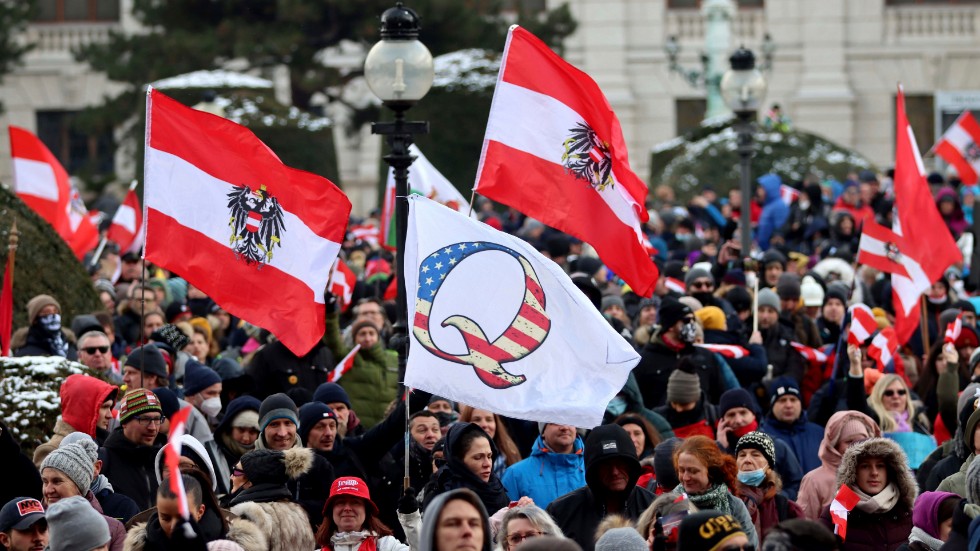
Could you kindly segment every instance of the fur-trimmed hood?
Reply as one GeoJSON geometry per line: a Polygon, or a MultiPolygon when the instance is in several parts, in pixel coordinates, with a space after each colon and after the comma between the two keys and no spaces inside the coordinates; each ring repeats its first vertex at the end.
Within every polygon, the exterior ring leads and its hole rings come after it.
{"type": "MultiPolygon", "coordinates": [[[[238,544],[246,551],[267,551],[269,546],[266,536],[256,524],[246,519],[237,518],[231,521],[227,534],[223,539],[229,540],[238,544]]],[[[147,523],[143,522],[135,525],[127,532],[124,544],[123,551],[141,551],[145,549],[147,536],[147,523]]]]}
{"type": "Polygon", "coordinates": [[[900,502],[906,505],[911,512],[918,493],[918,488],[914,477],[908,466],[908,460],[905,453],[897,443],[886,438],[873,438],[853,445],[843,455],[837,474],[836,482],[838,487],[844,484],[856,488],[857,466],[859,459],[866,457],[878,457],[884,460],[888,469],[888,482],[894,482],[900,494],[900,502]]]}
{"type": "Polygon", "coordinates": [[[246,476],[254,484],[285,484],[290,480],[295,480],[311,470],[313,465],[313,450],[309,448],[290,448],[284,451],[261,449],[251,451],[242,456],[240,461],[246,476]]]}
{"type": "MultiPolygon", "coordinates": [[[[263,503],[248,502],[238,504],[232,507],[232,512],[239,516],[239,520],[245,520],[253,523],[266,538],[268,545],[262,549],[270,551],[289,551],[313,549],[317,548],[313,531],[310,526],[309,519],[303,508],[295,503],[287,502],[279,502],[263,503]]],[[[229,530],[229,539],[232,534],[229,530]]]]}

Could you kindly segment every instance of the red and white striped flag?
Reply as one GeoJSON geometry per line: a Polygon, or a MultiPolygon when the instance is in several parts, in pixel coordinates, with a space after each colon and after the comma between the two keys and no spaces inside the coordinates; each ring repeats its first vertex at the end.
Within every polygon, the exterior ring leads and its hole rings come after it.
{"type": "Polygon", "coordinates": [[[840,488],[830,506],[830,513],[835,529],[835,533],[840,537],[842,541],[846,541],[846,536],[847,520],[849,512],[855,507],[861,498],[848,486],[844,483],[840,488]]]}
{"type": "Polygon", "coordinates": [[[327,382],[336,383],[348,372],[352,369],[355,357],[360,349],[360,345],[356,344],[352,349],[335,367],[328,375],[327,382]]]}
{"type": "Polygon", "coordinates": [[[665,286],[669,291],[673,291],[682,294],[686,293],[686,287],[683,281],[679,279],[671,277],[667,277],[665,280],[665,286]]]}
{"type": "Polygon", "coordinates": [[[358,224],[350,227],[350,232],[355,240],[362,241],[369,244],[373,248],[378,246],[381,235],[381,231],[376,224],[358,224]]]}
{"type": "Polygon", "coordinates": [[[848,343],[858,346],[862,346],[878,328],[877,322],[869,307],[863,304],[855,304],[850,307],[851,319],[848,337],[848,343]]]}
{"type": "Polygon", "coordinates": [[[296,355],[303,356],[320,340],[325,330],[324,290],[345,234],[351,203],[339,188],[323,177],[288,167],[247,128],[211,114],[191,109],[155,90],[147,95],[145,193],[147,233],[145,259],[182,276],[232,314],[273,333],[296,355]]]}
{"type": "Polygon", "coordinates": [[[858,263],[869,266],[882,272],[902,275],[908,278],[908,273],[904,265],[900,262],[904,243],[903,237],[872,220],[866,220],[862,226],[862,232],[859,245],[858,263]]]}
{"type": "Polygon", "coordinates": [[[798,198],[800,194],[799,190],[791,186],[784,184],[782,184],[780,188],[780,196],[783,202],[788,206],[795,202],[798,198]]]}
{"type": "Polygon", "coordinates": [[[980,131],[980,125],[969,110],[965,110],[947,130],[933,149],[936,154],[955,167],[963,184],[968,185],[977,184],[980,179],[980,131]]]}
{"type": "Polygon", "coordinates": [[[88,217],[86,208],[63,166],[39,138],[26,129],[11,125],[9,129],[13,167],[14,190],[20,198],[40,216],[47,221],[66,242],[79,259],[98,244],[99,236],[98,228],[88,217]]]}
{"type": "Polygon", "coordinates": [[[138,253],[142,246],[143,214],[135,189],[137,183],[134,179],[123,202],[116,211],[106,237],[119,245],[120,253],[133,252],[138,253]]]}
{"type": "Polygon", "coordinates": [[[345,312],[350,308],[353,298],[354,289],[356,284],[356,276],[343,260],[338,258],[334,267],[329,284],[330,286],[330,292],[338,298],[338,306],[341,311],[345,312]]]}
{"type": "Polygon", "coordinates": [[[625,140],[619,122],[602,92],[594,80],[559,57],[548,46],[525,29],[515,25],[509,31],[493,99],[474,190],[482,195],[515,208],[547,225],[568,233],[592,245],[604,263],[640,296],[651,296],[658,278],[657,269],[643,244],[644,236],[642,228],[648,219],[645,203],[648,192],[646,184],[630,170],[625,140]]]}
{"type": "Polygon", "coordinates": [[[701,343],[696,345],[697,346],[719,354],[726,358],[735,359],[743,358],[749,355],[749,350],[741,346],[735,345],[701,343]]]}
{"type": "Polygon", "coordinates": [[[960,313],[953,322],[949,323],[945,329],[944,342],[945,343],[955,344],[956,340],[960,337],[962,330],[962,313],[960,313]]]}
{"type": "Polygon", "coordinates": [[[190,518],[190,509],[179,466],[182,446],[182,437],[185,433],[186,426],[192,405],[183,408],[170,418],[170,428],[168,444],[164,447],[164,461],[169,473],[170,490],[177,497],[178,511],[185,522],[185,533],[190,538],[196,537],[189,522],[190,518]]]}
{"type": "Polygon", "coordinates": [[[899,343],[892,327],[887,327],[878,332],[874,337],[869,345],[867,353],[870,358],[876,360],[880,371],[885,372],[893,371],[896,367],[895,360],[899,347],[899,343]]]}
{"type": "Polygon", "coordinates": [[[791,346],[809,362],[814,363],[823,363],[827,361],[828,357],[824,351],[819,349],[810,347],[798,342],[790,342],[791,346]]]}

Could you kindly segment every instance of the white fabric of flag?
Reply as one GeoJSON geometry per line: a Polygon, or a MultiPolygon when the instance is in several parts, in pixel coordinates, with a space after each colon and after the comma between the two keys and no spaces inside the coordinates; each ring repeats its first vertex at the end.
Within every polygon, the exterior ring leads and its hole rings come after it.
{"type": "Polygon", "coordinates": [[[560,423],[589,428],[600,423],[608,402],[621,390],[632,368],[639,362],[639,355],[611,326],[559,266],[524,241],[469,218],[424,197],[409,196],[410,213],[405,251],[405,273],[411,342],[405,384],[498,414],[535,421],[560,423]]]}

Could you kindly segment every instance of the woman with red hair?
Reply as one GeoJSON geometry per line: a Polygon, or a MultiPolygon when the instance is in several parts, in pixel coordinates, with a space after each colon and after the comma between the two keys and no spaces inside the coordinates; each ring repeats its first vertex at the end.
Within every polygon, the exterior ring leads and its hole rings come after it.
{"type": "Polygon", "coordinates": [[[679,493],[686,493],[691,502],[700,510],[716,510],[733,516],[743,528],[749,538],[751,545],[757,548],[760,542],[750,515],[743,502],[734,495],[737,482],[737,467],[734,458],[721,452],[713,439],[700,435],[688,437],[680,443],[674,451],[673,460],[680,485],[674,490],[679,493]]]}

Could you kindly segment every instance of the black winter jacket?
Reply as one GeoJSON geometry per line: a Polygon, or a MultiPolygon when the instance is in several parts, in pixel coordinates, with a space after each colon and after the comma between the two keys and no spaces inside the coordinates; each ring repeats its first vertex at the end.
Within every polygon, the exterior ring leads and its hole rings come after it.
{"type": "Polygon", "coordinates": [[[156,455],[166,442],[166,437],[160,433],[152,446],[144,446],[133,443],[124,436],[121,425],[111,432],[104,445],[99,451],[99,457],[103,462],[102,472],[113,486],[114,491],[125,495],[133,500],[141,511],[154,506],[158,484],[154,468],[156,455]]]}
{"type": "Polygon", "coordinates": [[[641,359],[633,371],[642,394],[645,408],[652,409],[664,405],[666,401],[666,391],[668,379],[681,358],[690,357],[697,368],[702,390],[706,393],[711,403],[717,403],[725,389],[721,373],[721,368],[714,354],[708,350],[689,345],[678,351],[673,350],[664,343],[659,334],[641,350],[641,359]]]}

